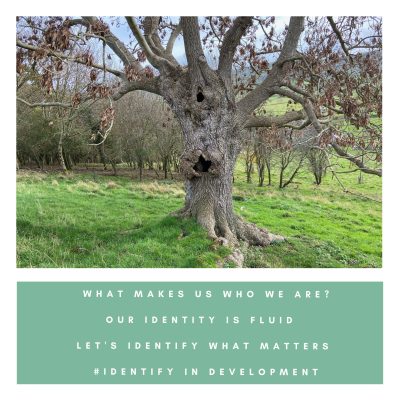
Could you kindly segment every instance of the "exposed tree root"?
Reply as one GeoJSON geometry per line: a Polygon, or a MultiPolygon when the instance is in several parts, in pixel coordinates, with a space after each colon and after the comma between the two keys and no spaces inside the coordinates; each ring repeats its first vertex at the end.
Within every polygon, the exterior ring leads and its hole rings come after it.
{"type": "Polygon", "coordinates": [[[222,268],[227,265],[232,265],[237,268],[242,268],[244,263],[245,258],[244,254],[241,249],[237,248],[233,249],[232,253],[223,259],[217,262],[217,267],[222,268]]]}
{"type": "Polygon", "coordinates": [[[283,236],[272,234],[265,229],[258,227],[254,224],[245,221],[241,218],[235,215],[229,219],[224,216],[220,216],[216,218],[212,215],[208,214],[204,215],[198,214],[194,217],[189,208],[185,207],[171,214],[171,215],[182,218],[195,217],[198,223],[205,228],[209,236],[216,244],[232,248],[232,252],[224,261],[221,266],[227,261],[233,262],[239,268],[243,267],[244,260],[244,256],[240,248],[248,245],[265,247],[273,243],[285,241],[283,236]]]}
{"type": "Polygon", "coordinates": [[[236,231],[237,238],[246,242],[250,245],[260,246],[264,247],[269,245],[275,242],[281,242],[285,240],[283,236],[273,234],[267,231],[266,229],[258,227],[255,224],[243,221],[240,217],[235,217],[236,231]]]}

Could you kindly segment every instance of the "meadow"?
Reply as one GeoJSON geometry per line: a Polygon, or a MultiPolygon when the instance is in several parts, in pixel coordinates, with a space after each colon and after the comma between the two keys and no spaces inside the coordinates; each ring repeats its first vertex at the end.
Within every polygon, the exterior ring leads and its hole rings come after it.
{"type": "MultiPolygon", "coordinates": [[[[62,174],[56,172],[48,173],[21,170],[17,175],[17,267],[76,268],[109,267],[161,268],[165,267],[188,268],[233,267],[225,259],[230,252],[228,248],[219,246],[208,239],[203,229],[190,219],[179,219],[169,215],[182,206],[184,199],[183,183],[178,180],[159,180],[148,178],[141,182],[128,176],[104,176],[95,172],[62,174]]],[[[320,186],[315,185],[311,175],[306,168],[295,178],[295,182],[284,189],[278,189],[276,184],[277,176],[274,172],[272,186],[258,187],[256,175],[251,183],[246,182],[244,167],[240,162],[236,168],[234,188],[234,205],[237,213],[247,220],[285,237],[285,242],[266,247],[243,247],[246,268],[296,268],[344,268],[380,268],[382,263],[381,196],[381,178],[364,174],[362,183],[358,183],[358,174],[345,173],[340,176],[342,185],[328,172],[320,186]]]]}

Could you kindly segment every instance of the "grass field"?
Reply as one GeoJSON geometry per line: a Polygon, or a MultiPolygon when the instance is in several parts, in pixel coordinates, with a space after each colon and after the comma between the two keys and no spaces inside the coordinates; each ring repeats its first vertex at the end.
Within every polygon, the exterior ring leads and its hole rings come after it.
{"type": "MultiPolygon", "coordinates": [[[[162,181],[148,180],[141,183],[128,177],[110,177],[91,174],[74,174],[65,176],[57,173],[47,174],[22,171],[17,177],[17,266],[22,267],[203,267],[230,266],[223,261],[229,253],[229,249],[217,246],[207,238],[205,232],[192,221],[174,218],[168,214],[182,206],[184,198],[183,185],[178,181],[162,181]]],[[[342,183],[353,193],[344,193],[339,184],[328,173],[321,186],[314,185],[310,174],[305,170],[295,179],[295,183],[283,190],[276,188],[276,176],[274,186],[260,188],[254,183],[246,184],[243,166],[239,164],[235,176],[235,210],[248,220],[286,237],[286,242],[263,248],[252,247],[245,250],[245,267],[381,267],[381,179],[374,176],[364,175],[363,183],[357,184],[357,174],[341,174],[342,183]]]]}

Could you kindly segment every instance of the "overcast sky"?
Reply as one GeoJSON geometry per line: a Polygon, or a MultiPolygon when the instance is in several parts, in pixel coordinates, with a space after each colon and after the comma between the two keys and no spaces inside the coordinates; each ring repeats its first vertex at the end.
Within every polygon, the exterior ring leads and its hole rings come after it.
{"type": "MultiPolygon", "coordinates": [[[[127,43],[133,39],[129,38],[130,34],[130,30],[125,21],[123,17],[119,17],[118,20],[121,24],[119,25],[121,26],[111,25],[111,18],[105,16],[104,20],[109,23],[112,31],[114,33],[124,42],[127,43]]],[[[176,41],[173,52],[174,57],[182,64],[185,65],[186,63],[186,58],[184,48],[184,43],[181,34],[176,41]]],[[[284,29],[285,24],[288,24],[290,17],[276,17],[275,24],[275,30],[278,32],[284,29]]],[[[261,39],[264,35],[261,29],[258,29],[257,36],[261,39]]],[[[173,22],[177,23],[180,17],[170,17],[173,22]]],[[[216,56],[219,52],[216,50],[216,56]]]]}

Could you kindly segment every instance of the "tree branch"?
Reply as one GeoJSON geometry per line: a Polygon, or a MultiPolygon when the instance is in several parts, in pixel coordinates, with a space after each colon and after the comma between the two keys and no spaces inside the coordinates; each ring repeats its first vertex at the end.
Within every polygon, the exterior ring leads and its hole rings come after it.
{"type": "Polygon", "coordinates": [[[331,146],[339,156],[344,158],[348,160],[354,164],[364,173],[376,175],[382,177],[382,170],[380,169],[375,170],[368,167],[360,160],[356,157],[348,153],[336,143],[333,140],[330,144],[331,146]]]}
{"type": "Polygon", "coordinates": [[[332,29],[336,35],[338,39],[342,49],[351,62],[353,61],[351,56],[347,48],[341,33],[337,27],[333,19],[333,17],[327,17],[328,20],[330,25],[331,25],[332,29]]]}
{"type": "Polygon", "coordinates": [[[185,51],[188,63],[189,73],[194,84],[201,84],[207,82],[211,75],[211,70],[207,63],[201,43],[198,22],[198,17],[181,17],[181,22],[184,40],[185,51]]]}
{"type": "Polygon", "coordinates": [[[165,50],[162,44],[159,36],[157,32],[157,29],[159,25],[160,17],[156,16],[151,17],[147,16],[144,20],[144,36],[152,50],[157,56],[164,57],[165,50]]]}
{"type": "MultiPolygon", "coordinates": [[[[105,42],[121,60],[125,66],[132,65],[138,65],[139,63],[135,59],[131,53],[121,41],[110,31],[109,31],[104,34],[104,40],[105,42]]],[[[98,18],[91,16],[86,16],[81,19],[86,23],[85,27],[86,25],[90,30],[90,26],[95,24],[99,22],[98,18]]]]}
{"type": "Polygon", "coordinates": [[[273,93],[271,89],[275,86],[281,85],[288,70],[284,66],[289,60],[296,59],[296,50],[299,39],[304,27],[304,17],[291,17],[287,33],[280,55],[265,80],[255,89],[237,103],[238,110],[241,115],[241,119],[245,121],[250,113],[258,107],[262,103],[268,99],[273,93]]]}
{"type": "Polygon", "coordinates": [[[306,97],[304,97],[298,93],[283,87],[272,87],[271,90],[272,94],[277,94],[284,97],[287,97],[304,106],[304,103],[306,99],[306,97]]]}
{"type": "Polygon", "coordinates": [[[292,91],[297,93],[307,98],[310,98],[310,100],[315,101],[315,100],[311,94],[302,88],[294,85],[290,83],[285,83],[281,86],[285,86],[286,87],[292,91]]]}
{"type": "Polygon", "coordinates": [[[179,23],[171,34],[168,41],[166,48],[166,53],[170,55],[172,55],[172,53],[175,42],[182,30],[182,26],[180,22],[179,23]]]}
{"type": "Polygon", "coordinates": [[[160,79],[158,76],[151,79],[143,80],[139,80],[130,82],[126,82],[112,98],[114,101],[117,100],[127,93],[133,91],[140,90],[156,94],[161,96],[159,84],[160,83],[160,79]]]}
{"type": "Polygon", "coordinates": [[[71,103],[51,102],[41,102],[31,103],[21,98],[17,97],[17,101],[18,101],[32,108],[40,107],[44,108],[45,107],[56,107],[71,108],[72,106],[72,104],[71,103]]]}
{"type": "Polygon", "coordinates": [[[145,17],[144,22],[144,37],[149,45],[154,54],[159,57],[164,63],[169,62],[175,66],[178,66],[179,64],[175,58],[173,57],[172,52],[168,52],[164,47],[161,41],[160,37],[158,33],[158,29],[160,22],[160,17],[145,17]]]}
{"type": "MultiPolygon", "coordinates": [[[[160,95],[159,86],[159,79],[160,78],[156,77],[146,81],[141,81],[127,82],[122,86],[120,87],[118,91],[114,93],[110,96],[113,101],[118,100],[128,93],[137,90],[141,90],[149,92],[160,95]]],[[[17,101],[18,101],[32,108],[40,107],[44,108],[46,107],[50,107],[77,108],[77,112],[80,105],[81,105],[90,99],[92,97],[88,96],[80,102],[78,106],[74,106],[72,103],[50,102],[41,102],[31,103],[21,98],[17,97],[17,101]]]]}
{"type": "Polygon", "coordinates": [[[280,116],[252,116],[246,121],[245,128],[251,128],[270,127],[275,126],[280,127],[294,121],[304,120],[305,117],[303,111],[290,111],[285,114],[280,116]]]}
{"type": "MultiPolygon", "coordinates": [[[[87,65],[87,62],[83,60],[78,57],[68,56],[58,52],[53,51],[48,49],[35,46],[24,43],[17,39],[16,44],[17,46],[28,50],[35,51],[45,51],[48,56],[52,56],[61,59],[75,62],[80,64],[87,65]]],[[[122,78],[126,77],[125,76],[124,72],[107,67],[106,66],[106,71],[118,77],[122,78]]],[[[97,64],[91,64],[90,67],[97,69],[104,70],[104,66],[97,64]]]]}
{"type": "Polygon", "coordinates": [[[145,53],[148,60],[155,68],[160,69],[162,63],[160,57],[154,53],[146,39],[142,34],[133,17],[129,16],[125,16],[127,22],[134,36],[145,53]]]}
{"type": "Polygon", "coordinates": [[[233,58],[237,47],[240,43],[242,37],[245,33],[248,27],[250,27],[252,23],[252,17],[238,17],[234,20],[233,24],[226,33],[221,47],[219,60],[218,71],[222,78],[230,81],[232,72],[232,68],[233,58]]]}
{"type": "MultiPolygon", "coordinates": [[[[322,133],[324,129],[317,116],[309,99],[302,99],[299,95],[291,93],[285,90],[285,95],[302,104],[305,111],[311,123],[318,134],[322,133]]],[[[362,172],[379,176],[382,176],[382,169],[375,170],[368,167],[360,160],[355,156],[348,153],[335,142],[333,139],[330,144],[330,145],[335,151],[338,155],[346,159],[356,165],[362,172]]]]}

